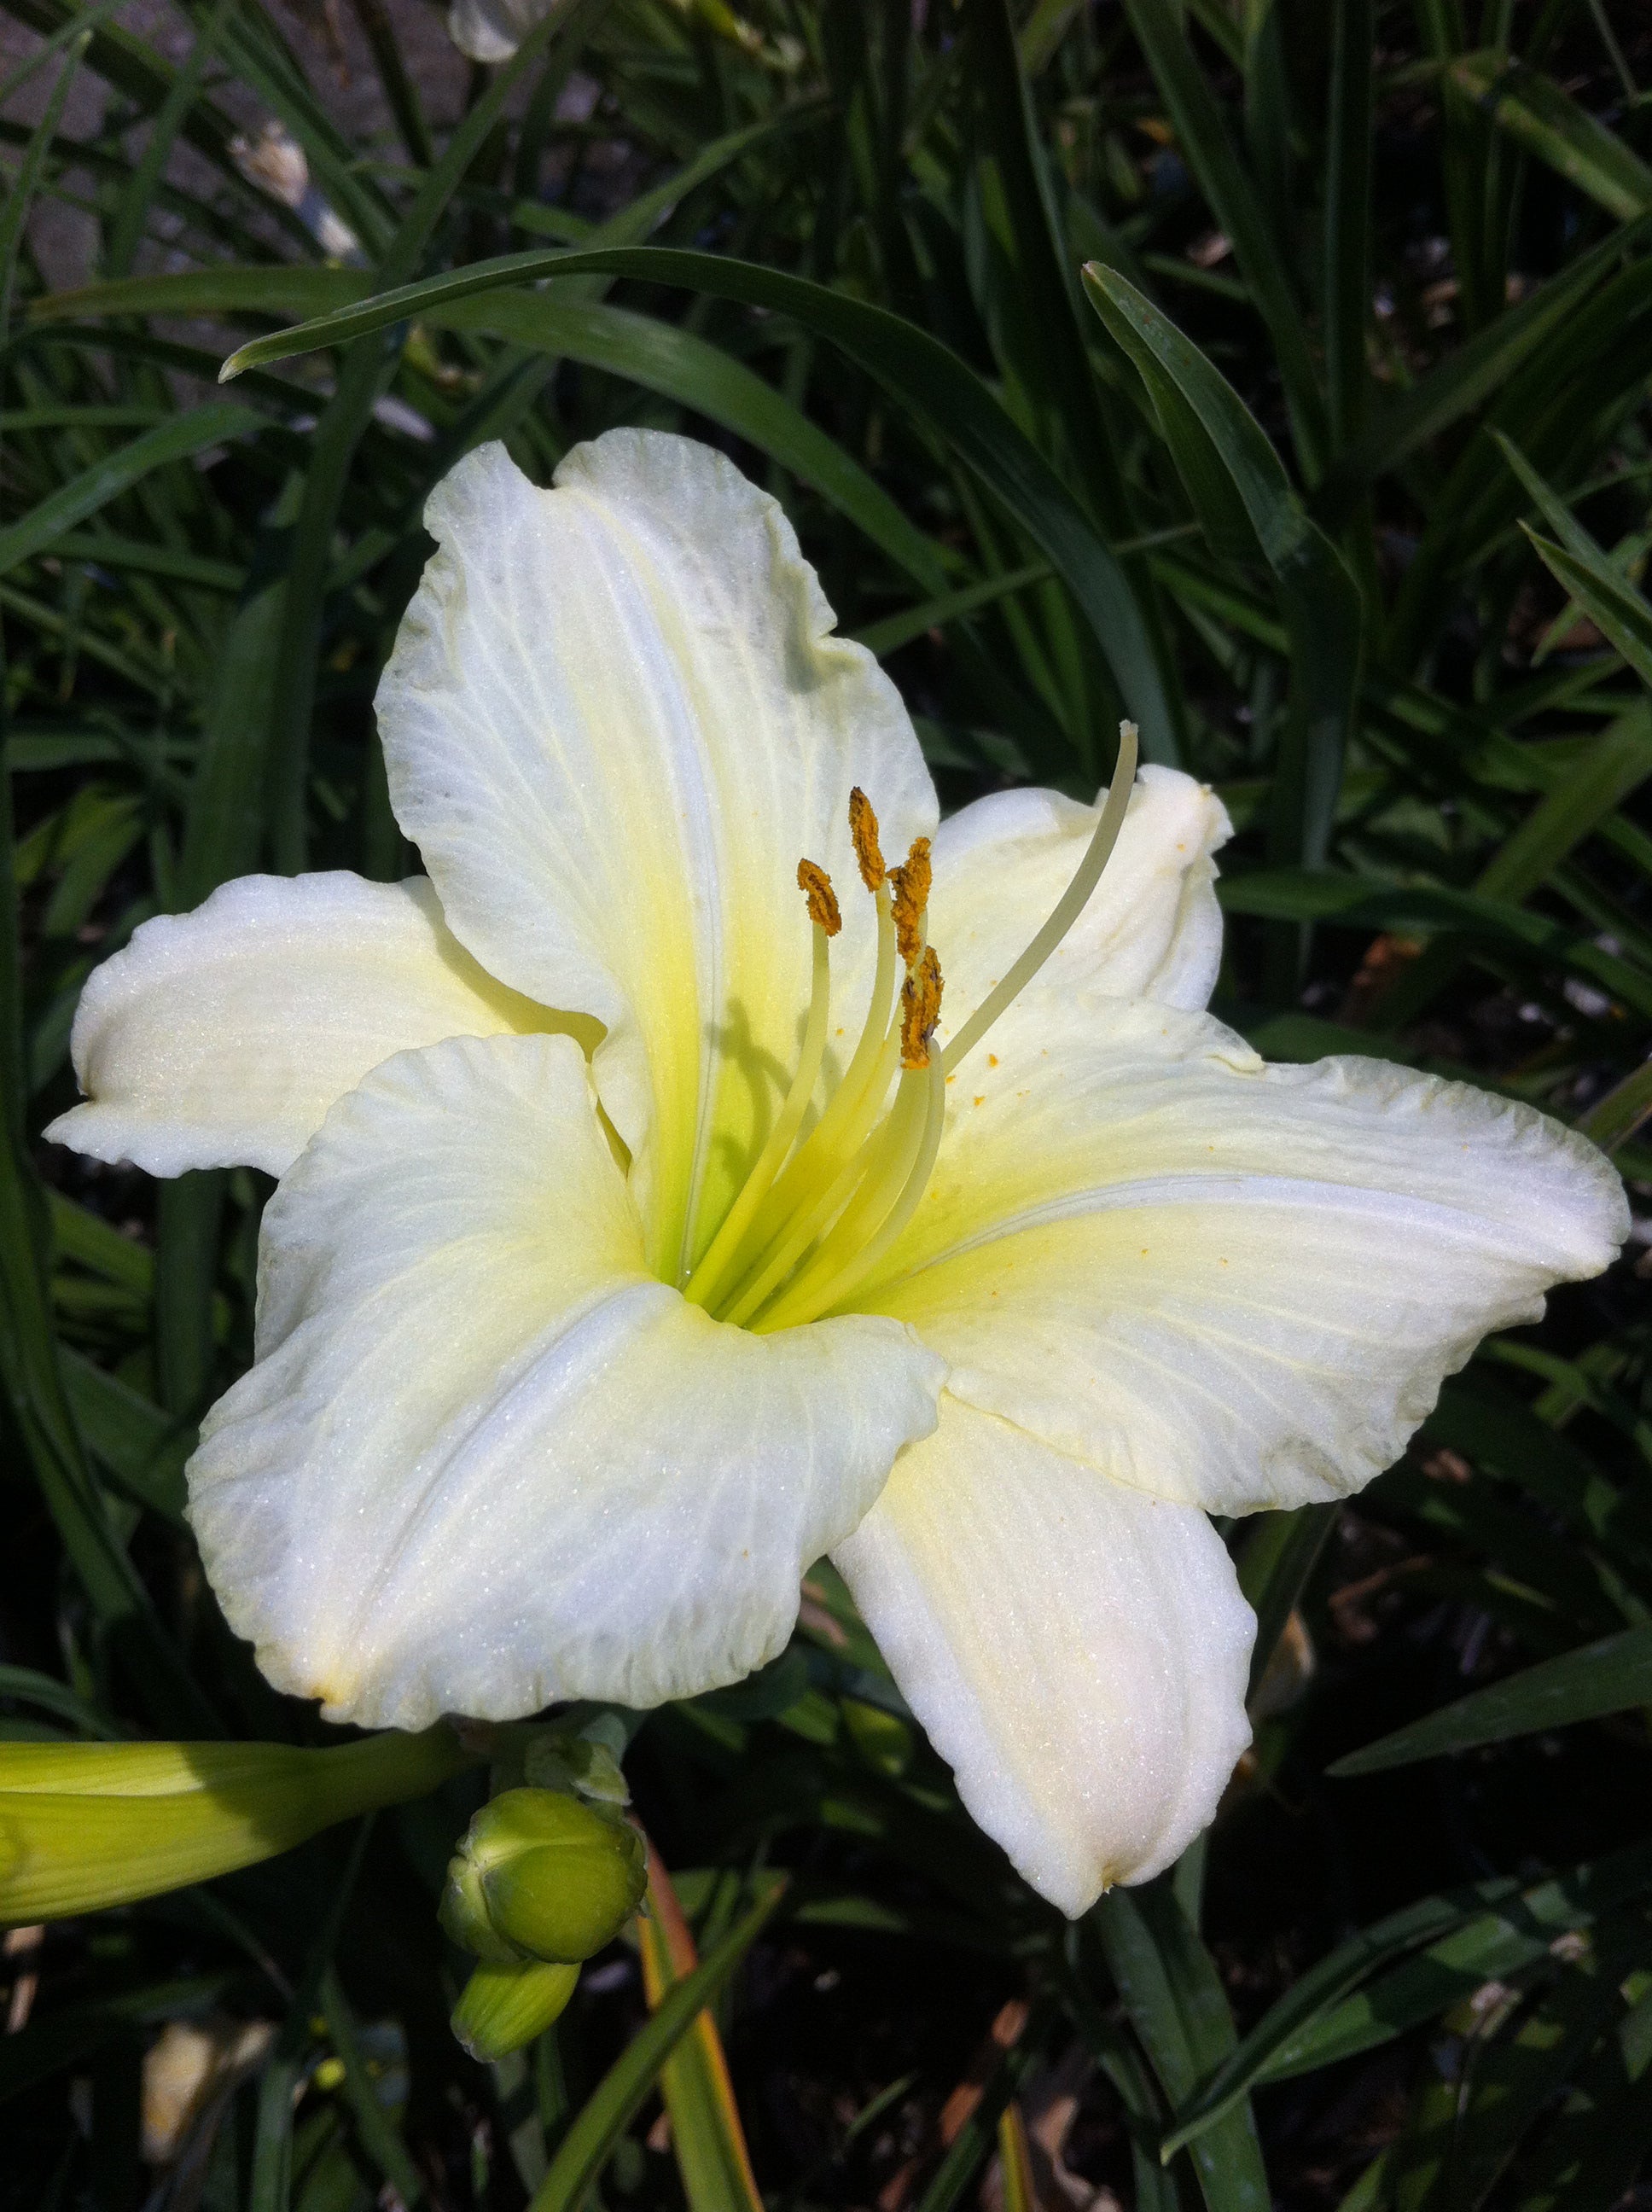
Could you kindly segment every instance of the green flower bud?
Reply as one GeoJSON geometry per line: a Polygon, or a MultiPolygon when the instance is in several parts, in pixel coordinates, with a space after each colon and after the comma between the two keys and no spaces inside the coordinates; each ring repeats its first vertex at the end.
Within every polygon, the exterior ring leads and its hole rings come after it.
{"type": "Polygon", "coordinates": [[[641,1836],[628,1825],[566,1793],[519,1788],[499,1795],[476,1816],[450,1865],[439,1917],[448,1935],[486,1964],[502,1967],[531,1960],[578,1962],[604,1947],[636,1909],[647,1885],[646,1852],[641,1836]]]}
{"type": "Polygon", "coordinates": [[[451,2017],[453,2032],[470,2055],[482,2063],[494,2063],[531,2042],[557,2018],[572,1996],[580,1971],[575,1964],[547,1964],[536,1962],[507,1966],[479,1964],[473,1972],[451,2017]]]}

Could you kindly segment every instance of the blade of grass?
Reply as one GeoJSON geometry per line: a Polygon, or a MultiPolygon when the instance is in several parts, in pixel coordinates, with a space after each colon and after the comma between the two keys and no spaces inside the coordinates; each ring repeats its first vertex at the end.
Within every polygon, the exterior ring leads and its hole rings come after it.
{"type": "Polygon", "coordinates": [[[367,2068],[352,2013],[335,1967],[329,1964],[321,1976],[319,1995],[330,2041],[343,2067],[343,2094],[350,2111],[361,2146],[408,2211],[425,2202],[428,2191],[396,2123],[380,2100],[378,2088],[367,2068]]]}
{"type": "Polygon", "coordinates": [[[216,8],[194,42],[153,121],[144,149],[119,199],[103,256],[105,276],[116,279],[127,276],[144,230],[150,206],[182,125],[197,98],[207,69],[238,0],[219,0],[216,8]]]}
{"type": "Polygon", "coordinates": [[[919,586],[938,595],[948,587],[948,569],[934,542],[915,529],[886,493],[845,451],[771,385],[720,349],[689,330],[598,301],[564,301],[552,293],[506,292],[440,311],[428,319],[450,326],[489,331],[521,344],[601,368],[664,395],[735,432],[783,465],[847,515],[919,586]]]}
{"type": "Polygon", "coordinates": [[[203,268],[119,277],[70,290],[43,295],[29,303],[31,326],[87,317],[152,315],[171,319],[197,315],[231,318],[255,314],[315,316],[331,313],[369,295],[374,281],[371,272],[360,270],[275,263],[266,264],[221,263],[203,268]]]}
{"type": "Polygon", "coordinates": [[[998,2145],[1003,2191],[1003,2212],[1041,2212],[1031,2161],[1030,2148],[1019,2106],[1013,2099],[1005,2106],[998,2123],[998,2145]]]}
{"type": "Polygon", "coordinates": [[[368,44],[387,101],[410,159],[423,169],[433,167],[437,156],[416,83],[408,69],[386,0],[352,0],[353,10],[368,44]]]}
{"type": "Polygon", "coordinates": [[[94,1458],[114,1478],[121,1492],[179,1528],[183,1528],[185,1491],[183,1469],[195,1443],[194,1427],[176,1423],[152,1401],[70,1346],[60,1349],[60,1361],[66,1395],[78,1429],[94,1458]]]}
{"type": "Polygon", "coordinates": [[[1479,405],[1503,392],[1514,372],[1569,326],[1582,301],[1652,234],[1652,221],[1641,221],[1580,256],[1435,366],[1407,393],[1390,402],[1339,462],[1315,502],[1315,510],[1328,518],[1366,484],[1393,470],[1479,405]]]}
{"type": "MultiPolygon", "coordinates": [[[[166,1633],[88,1466],[64,1382],[50,1304],[50,1223],[25,1139],[24,1111],[30,1091],[23,1056],[9,774],[0,780],[0,1047],[5,1085],[6,1124],[0,1146],[0,1371],[34,1475],[72,1567],[118,1657],[129,1671],[158,1724],[215,1735],[219,1722],[166,1633]]],[[[0,768],[4,768],[5,708],[0,694],[0,768]]]]}
{"type": "Polygon", "coordinates": [[[1437,885],[1415,884],[1373,890],[1370,879],[1330,871],[1269,870],[1224,878],[1218,895],[1225,909],[1276,920],[1315,921],[1371,931],[1431,937],[1455,931],[1534,969],[1545,960],[1586,976],[1636,1012],[1652,1018],[1652,979],[1626,960],[1602,950],[1589,935],[1521,907],[1437,885]]]}
{"type": "MultiPolygon", "coordinates": [[[[1008,0],[967,0],[966,15],[979,116],[981,156],[977,164],[977,188],[989,222],[997,211],[1003,263],[1015,301],[999,343],[1012,346],[1017,373],[1048,427],[1043,448],[1054,459],[1071,454],[1088,506],[1114,540],[1134,536],[1138,525],[1102,404],[1101,386],[1089,360],[1076,272],[1058,226],[1045,160],[1018,55],[1008,0]]],[[[1179,680],[1151,574],[1138,562],[1134,587],[1167,702],[1177,718],[1169,736],[1179,757],[1186,750],[1186,726],[1179,680]]]]}
{"type": "MultiPolygon", "coordinates": [[[[341,366],[337,389],[318,422],[300,511],[295,525],[282,611],[281,665],[285,676],[275,696],[269,737],[270,831],[273,859],[279,872],[295,874],[305,866],[310,746],[323,610],[334,536],[347,479],[376,400],[394,368],[394,356],[381,343],[351,346],[341,366]]],[[[380,261],[375,281],[394,289],[410,279],[452,194],[477,157],[518,82],[541,61],[553,40],[581,41],[605,0],[574,0],[574,5],[540,20],[453,133],[439,164],[428,173],[380,261]]]]}
{"type": "Polygon", "coordinates": [[[1652,1114],[1652,1060],[1636,1069],[1578,1121],[1580,1131],[1609,1153],[1628,1142],[1652,1114]]]}
{"type": "Polygon", "coordinates": [[[783,1884],[756,1902],[700,1966],[669,1990],[647,2024],[631,2039],[568,2129],[544,2179],[532,2198],[530,2212],[576,2212],[586,2203],[618,2140],[659,2080],[661,2070],[701,2012],[727,1983],[783,1899],[783,1884]]]}
{"type": "Polygon", "coordinates": [[[127,0],[98,0],[98,4],[78,10],[43,38],[39,46],[0,82],[0,108],[5,107],[21,88],[71,44],[88,34],[116,15],[127,0]]]}
{"type": "Polygon", "coordinates": [[[1115,454],[1099,404],[1097,382],[1086,351],[1076,276],[1060,235],[1007,0],[965,0],[965,21],[971,46],[971,76],[978,96],[983,155],[999,181],[1009,232],[1003,242],[1029,340],[1023,373],[1078,464],[1090,504],[1108,532],[1116,537],[1136,527],[1115,454]]]}
{"type": "MultiPolygon", "coordinates": [[[[1524,820],[1497,848],[1473,886],[1477,897],[1521,902],[1556,878],[1567,858],[1652,774],[1652,708],[1642,705],[1603,732],[1524,820]]],[[[1447,984],[1460,965],[1460,953],[1448,939],[1441,939],[1409,963],[1373,1006],[1367,1018],[1373,1026],[1393,1035],[1414,1021],[1447,984]]]]}
{"type": "MultiPolygon", "coordinates": [[[[8,11],[17,20],[46,36],[71,23],[77,32],[95,20],[87,58],[88,67],[148,116],[161,109],[179,73],[148,40],[118,24],[82,15],[70,0],[7,0],[8,11]]],[[[240,203],[253,202],[264,220],[273,222],[306,252],[314,249],[298,214],[254,188],[242,175],[228,149],[238,134],[238,125],[204,94],[197,94],[180,127],[180,136],[214,166],[240,203]]]]}
{"type": "Polygon", "coordinates": [[[1334,1503],[1302,1507],[1288,1513],[1272,1512],[1255,1516],[1239,1557],[1240,1589],[1257,1616],[1257,1632],[1252,1656],[1248,1690],[1254,1695],[1337,1521],[1339,1507],[1334,1503]]]}
{"type": "Polygon", "coordinates": [[[1032,2069],[1049,2027],[1048,2008],[1042,2005],[1029,2011],[1023,2008],[1021,2026],[977,2091],[971,2084],[972,2103],[916,2208],[916,2212],[951,2212],[992,2152],[999,2118],[1032,2069]]]}
{"type": "Polygon", "coordinates": [[[343,1877],[330,1900],[321,1929],[310,1950],[302,1979],[294,1993],[259,2083],[246,2212],[290,2212],[295,2109],[304,2075],[303,2059],[314,2038],[316,2015],[347,1911],[353,1896],[373,1825],[368,1817],[361,1821],[343,1877]]]}
{"type": "Polygon", "coordinates": [[[236,593],[241,589],[245,577],[239,565],[100,531],[94,532],[69,532],[51,541],[40,551],[67,563],[84,562],[106,570],[151,574],[221,593],[236,593]]]}
{"type": "Polygon", "coordinates": [[[996,600],[1048,578],[1048,566],[1041,561],[939,596],[871,623],[854,633],[856,641],[883,659],[917,637],[970,615],[996,600]]]}

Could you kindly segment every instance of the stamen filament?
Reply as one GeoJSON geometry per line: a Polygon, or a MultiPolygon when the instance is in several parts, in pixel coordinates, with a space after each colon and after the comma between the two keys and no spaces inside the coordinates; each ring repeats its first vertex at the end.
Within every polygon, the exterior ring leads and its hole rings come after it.
{"type": "Polygon", "coordinates": [[[881,884],[878,890],[878,954],[872,988],[863,1031],[841,1081],[817,1124],[784,1168],[746,1232],[741,1258],[745,1269],[762,1260],[804,1189],[823,1176],[829,1182],[838,1163],[855,1151],[882,1105],[899,1048],[899,1015],[891,1024],[890,1009],[895,1000],[896,943],[888,887],[881,884]],[[896,1036],[893,1052],[890,1048],[891,1025],[896,1036]]]}
{"type": "Polygon", "coordinates": [[[813,1145],[812,1136],[778,1184],[757,1227],[764,1234],[760,1243],[755,1231],[747,1241],[754,1246],[744,1285],[736,1277],[737,1298],[722,1317],[733,1323],[744,1321],[790,1272],[817,1237],[832,1224],[888,1136],[876,1123],[898,1058],[900,1033],[898,1019],[892,1023],[882,1043],[878,1070],[865,1085],[863,1110],[839,1132],[836,1150],[814,1166],[817,1188],[813,1200],[799,1207],[791,1176],[813,1145]]]}
{"type": "Polygon", "coordinates": [[[789,1280],[782,1283],[773,1294],[787,1305],[805,1284],[819,1279],[823,1271],[835,1273],[845,1251],[853,1252],[877,1225],[902,1188],[921,1140],[923,1122],[922,1087],[903,1071],[894,1104],[865,1157],[863,1170],[852,1195],[789,1280]]]}
{"type": "Polygon", "coordinates": [[[834,1221],[855,1189],[888,1133],[880,1130],[871,1134],[810,1204],[785,1224],[777,1239],[772,1241],[759,1273],[749,1280],[736,1299],[720,1317],[732,1325],[744,1325],[791,1272],[807,1249],[834,1221]]]}
{"type": "Polygon", "coordinates": [[[831,1141],[835,1127],[859,1103],[882,1056],[896,987],[896,935],[887,884],[880,884],[877,892],[878,937],[874,977],[863,1030],[841,1081],[808,1142],[831,1141]]]}
{"type": "Polygon", "coordinates": [[[1023,988],[1055,950],[1088,902],[1113,851],[1122,827],[1134,780],[1138,757],[1138,726],[1128,720],[1121,722],[1118,758],[1114,776],[1091,842],[1066,892],[1027,947],[945,1047],[940,1057],[943,1073],[950,1074],[1023,988]]]}
{"type": "Polygon", "coordinates": [[[813,954],[811,994],[800,1060],[773,1127],[732,1206],[683,1287],[684,1297],[704,1308],[720,1285],[750,1222],[787,1159],[814,1091],[823,1058],[829,1018],[829,947],[828,930],[817,921],[812,925],[813,954]]]}
{"type": "Polygon", "coordinates": [[[909,1149],[903,1179],[882,1224],[859,1250],[850,1249],[835,1270],[821,1276],[834,1237],[827,1242],[809,1267],[752,1326],[762,1334],[813,1320],[830,1311],[874,1272],[909,1222],[928,1183],[938,1151],[944,1121],[945,1078],[938,1056],[932,1058],[926,1069],[908,1071],[902,1083],[923,1090],[924,1111],[915,1145],[909,1149]]]}

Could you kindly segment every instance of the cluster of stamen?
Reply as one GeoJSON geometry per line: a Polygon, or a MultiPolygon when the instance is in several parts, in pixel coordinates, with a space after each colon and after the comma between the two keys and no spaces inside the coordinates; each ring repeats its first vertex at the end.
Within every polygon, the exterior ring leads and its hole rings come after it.
{"type": "Polygon", "coordinates": [[[874,1274],[915,1212],[933,1167],[942,1135],[947,1077],[1057,945],[1092,892],[1121,830],[1136,763],[1136,730],[1122,725],[1118,768],[1090,846],[1067,891],[1028,947],[940,1053],[933,1048],[944,988],[939,958],[926,938],[932,867],[929,840],[917,838],[902,864],[885,866],[874,810],[858,787],[849,796],[849,828],[862,883],[876,905],[877,963],[864,1029],[836,1085],[806,1134],[803,1129],[823,1068],[829,1018],[829,943],[842,929],[839,901],[826,870],[805,857],[798,863],[797,879],[807,905],[813,942],[812,989],[799,1062],[768,1137],[720,1228],[683,1286],[684,1297],[723,1321],[764,1332],[802,1324],[839,1308],[874,1274]]]}
{"type": "Polygon", "coordinates": [[[836,1087],[806,1135],[802,1127],[823,1067],[829,1013],[829,943],[842,928],[838,899],[827,871],[806,857],[797,866],[814,938],[814,980],[800,1061],[769,1136],[719,1231],[684,1285],[685,1295],[721,1318],[762,1331],[797,1325],[831,1309],[870,1273],[912,1214],[932,1166],[943,1117],[944,1079],[932,1044],[941,1004],[939,959],[926,940],[926,913],[932,874],[928,839],[915,840],[903,864],[885,867],[873,808],[858,787],[849,799],[849,826],[859,872],[877,913],[878,957],[865,1025],[836,1087]],[[897,999],[896,967],[905,969],[897,999]]]}

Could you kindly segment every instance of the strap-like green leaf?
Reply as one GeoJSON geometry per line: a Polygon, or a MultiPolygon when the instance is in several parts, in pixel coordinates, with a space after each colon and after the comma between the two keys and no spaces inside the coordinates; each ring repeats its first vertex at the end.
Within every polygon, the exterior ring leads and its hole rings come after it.
{"type": "Polygon", "coordinates": [[[246,406],[214,401],[143,434],[62,485],[0,534],[0,574],[42,550],[157,468],[188,458],[212,446],[263,426],[264,417],[246,406]]]}
{"type": "Polygon", "coordinates": [[[1254,1693],[1272,1656],[1293,1607],[1297,1605],[1335,1523],[1339,1507],[1334,1503],[1306,1505],[1288,1512],[1265,1512],[1253,1522],[1239,1560],[1240,1589],[1257,1615],[1257,1633],[1252,1656],[1249,1689],[1254,1693]]]}
{"type": "Polygon", "coordinates": [[[753,1906],[694,1972],[671,1987],[655,2012],[627,2045],[573,2123],[531,2203],[530,2212],[579,2212],[627,2126],[652,2090],[664,2065],[699,2014],[728,1981],[782,1899],[784,1889],[780,1884],[753,1906]]]}
{"type": "Polygon", "coordinates": [[[1290,252],[1274,230],[1228,136],[1220,109],[1201,71],[1177,11],[1156,0],[1125,0],[1129,20],[1169,110],[1181,153],[1205,194],[1216,221],[1227,237],[1272,340],[1286,395],[1300,464],[1308,480],[1316,480],[1323,466],[1327,442],[1324,409],[1300,308],[1289,282],[1290,252]]]}
{"type": "Polygon", "coordinates": [[[1652,169],[1625,143],[1587,112],[1547,76],[1502,52],[1489,51],[1462,56],[1450,65],[1449,76],[1486,109],[1499,126],[1615,216],[1627,220],[1652,210],[1652,169]]]}
{"type": "Polygon", "coordinates": [[[1218,549],[1234,554],[1254,545],[1273,574],[1289,635],[1291,666],[1291,713],[1274,781],[1273,856],[1317,865],[1328,848],[1363,656],[1360,592],[1336,549],[1305,514],[1266,435],[1219,372],[1161,313],[1118,273],[1093,264],[1084,271],[1085,284],[1102,319],[1145,380],[1180,471],[1218,549]]]}
{"type": "Polygon", "coordinates": [[[1527,1889],[1513,1878],[1497,1878],[1450,1894],[1423,1897],[1347,1940],[1297,1980],[1181,2108],[1163,2145],[1167,2154],[1193,2141],[1263,2081],[1291,2077],[1338,2057],[1391,2040],[1497,1973],[1510,1972],[1546,1954],[1557,1935],[1589,1926],[1596,1917],[1652,1886],[1652,1846],[1642,1844],[1527,1889]]]}
{"type": "MultiPolygon", "coordinates": [[[[1172,2106],[1191,2097],[1199,2081],[1214,2073],[1234,2050],[1235,2033],[1231,2014],[1214,1964],[1176,1896],[1171,1875],[1139,1889],[1109,1891],[1091,1914],[1117,1987],[1172,2106]]],[[[1193,2147],[1193,2161],[1209,2212],[1266,2212],[1272,2201],[1251,2112],[1242,2091],[1212,2117],[1193,2147]]],[[[1178,2144],[1167,2140],[1161,2151],[1166,2161],[1178,2144]]]]}
{"type": "Polygon", "coordinates": [[[938,594],[947,587],[948,570],[933,540],[914,527],[875,480],[783,394],[727,353],[688,329],[594,301],[564,298],[554,290],[499,292],[438,312],[428,319],[458,328],[486,330],[522,345],[602,368],[671,398],[749,441],[812,487],[861,528],[871,541],[922,588],[938,594]]]}
{"type": "Polygon", "coordinates": [[[433,313],[463,298],[536,280],[602,273],[678,285],[793,316],[837,346],[906,405],[977,474],[1021,524],[1072,592],[1114,672],[1149,757],[1165,758],[1174,724],[1157,662],[1134,593],[1118,562],[1055,471],[959,356],[917,326],[887,311],[806,280],[718,255],[639,246],[565,253],[531,252],[506,256],[415,284],[242,347],[223,365],[226,380],[247,368],[345,342],[397,321],[433,313]]]}
{"type": "Polygon", "coordinates": [[[1633,1627],[1525,1670],[1507,1680],[1489,1686],[1339,1760],[1327,1771],[1338,1778],[1367,1774],[1652,1704],[1652,1628],[1633,1627]]]}

